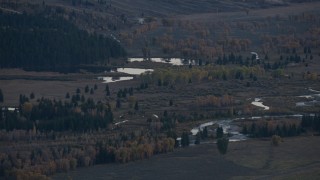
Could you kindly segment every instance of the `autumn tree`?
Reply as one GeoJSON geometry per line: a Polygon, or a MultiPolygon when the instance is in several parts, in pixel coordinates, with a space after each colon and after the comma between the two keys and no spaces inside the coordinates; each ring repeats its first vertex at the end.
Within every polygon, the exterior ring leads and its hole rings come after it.
{"type": "Polygon", "coordinates": [[[277,135],[273,135],[271,139],[272,145],[275,146],[279,146],[279,145],[281,141],[281,137],[277,135]]]}

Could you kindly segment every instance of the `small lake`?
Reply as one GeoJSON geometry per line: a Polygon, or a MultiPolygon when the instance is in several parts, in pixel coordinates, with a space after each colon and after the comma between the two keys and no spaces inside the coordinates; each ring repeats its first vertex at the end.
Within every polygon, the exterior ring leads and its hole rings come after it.
{"type": "Polygon", "coordinates": [[[196,61],[194,60],[190,60],[179,58],[152,58],[148,59],[142,58],[128,58],[128,62],[139,62],[148,61],[160,63],[165,63],[173,65],[175,65],[179,66],[193,64],[191,65],[196,65],[196,61]]]}

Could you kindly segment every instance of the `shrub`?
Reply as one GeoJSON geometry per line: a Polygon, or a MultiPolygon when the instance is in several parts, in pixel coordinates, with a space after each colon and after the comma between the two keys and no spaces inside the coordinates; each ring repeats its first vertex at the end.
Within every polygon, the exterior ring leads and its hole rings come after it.
{"type": "Polygon", "coordinates": [[[272,145],[274,146],[278,146],[279,145],[281,141],[281,137],[277,135],[273,135],[271,141],[272,141],[272,145]]]}
{"type": "Polygon", "coordinates": [[[76,170],[77,164],[77,159],[73,158],[70,160],[70,169],[74,170],[75,168],[76,170]]]}

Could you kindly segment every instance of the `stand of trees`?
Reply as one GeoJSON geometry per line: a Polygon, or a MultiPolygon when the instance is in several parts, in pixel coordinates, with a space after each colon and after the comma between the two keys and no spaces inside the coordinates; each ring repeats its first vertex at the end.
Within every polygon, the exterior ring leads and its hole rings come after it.
{"type": "Polygon", "coordinates": [[[51,17],[46,18],[40,15],[30,15],[24,14],[20,15],[16,14],[4,14],[0,13],[0,41],[0,68],[24,68],[34,70],[36,70],[70,71],[78,65],[83,64],[91,64],[100,61],[104,61],[110,58],[117,58],[126,56],[126,52],[120,44],[114,40],[95,34],[88,34],[86,31],[80,30],[74,25],[60,17],[51,17]]]}
{"type": "Polygon", "coordinates": [[[301,126],[303,128],[311,128],[312,130],[320,132],[320,115],[318,114],[317,114],[313,116],[307,115],[309,116],[304,116],[302,117],[301,126]]]}
{"type": "Polygon", "coordinates": [[[298,136],[301,132],[302,134],[302,129],[300,125],[295,123],[287,123],[277,124],[269,123],[265,122],[267,123],[253,123],[244,125],[242,131],[243,134],[247,134],[254,138],[265,137],[270,137],[274,135],[278,135],[282,137],[298,136]]]}
{"type": "Polygon", "coordinates": [[[39,100],[38,104],[31,104],[25,96],[20,96],[20,106],[19,110],[12,111],[4,110],[0,110],[2,115],[0,121],[0,129],[4,129],[8,131],[11,131],[15,129],[29,130],[35,128],[38,130],[47,132],[52,130],[57,131],[71,131],[85,132],[91,130],[96,130],[100,128],[106,128],[109,124],[113,122],[113,114],[109,105],[108,104],[96,103],[91,99],[88,99],[80,105],[74,104],[75,103],[64,102],[46,99],[43,98],[39,100]]]}
{"type": "MultiPolygon", "coordinates": [[[[174,148],[175,144],[175,140],[171,138],[161,137],[153,137],[145,132],[134,135],[136,133],[123,133],[111,135],[104,132],[102,133],[95,132],[95,133],[68,134],[62,133],[52,132],[56,138],[55,145],[39,144],[38,143],[43,143],[43,138],[39,141],[33,137],[42,136],[39,132],[34,133],[26,131],[22,132],[24,135],[23,137],[30,135],[30,140],[33,144],[25,143],[20,139],[14,138],[17,141],[21,142],[23,148],[20,147],[20,143],[16,143],[20,151],[15,150],[2,152],[0,154],[0,177],[6,179],[46,179],[46,177],[57,172],[67,172],[75,169],[78,167],[85,167],[92,166],[96,164],[115,163],[124,163],[149,158],[155,154],[171,152],[174,148]],[[78,143],[73,144],[69,142],[76,138],[78,143]]],[[[12,134],[16,134],[20,130],[14,130],[12,134]]],[[[0,131],[1,140],[3,136],[3,131],[0,131]]]]}

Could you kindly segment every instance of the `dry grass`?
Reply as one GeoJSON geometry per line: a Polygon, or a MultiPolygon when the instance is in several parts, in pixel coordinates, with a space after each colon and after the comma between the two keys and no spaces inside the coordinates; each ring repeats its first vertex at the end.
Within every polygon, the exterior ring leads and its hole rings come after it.
{"type": "Polygon", "coordinates": [[[215,144],[203,144],[198,146],[194,146],[183,149],[178,149],[172,153],[155,156],[148,160],[133,162],[133,163],[113,165],[101,165],[90,168],[81,169],[69,173],[56,175],[52,179],[57,179],[71,177],[75,179],[84,179],[89,177],[93,179],[103,178],[118,179],[134,178],[135,179],[196,179],[200,177],[204,179],[232,179],[236,180],[241,179],[318,179],[320,174],[317,170],[320,168],[320,158],[318,154],[320,146],[320,137],[296,137],[294,138],[287,138],[279,147],[273,147],[269,140],[251,140],[229,144],[229,148],[228,153],[224,156],[220,155],[215,144]]]}
{"type": "Polygon", "coordinates": [[[261,170],[267,179],[273,178],[278,179],[288,178],[289,179],[297,174],[302,178],[304,174],[313,177],[318,177],[319,173],[313,170],[320,167],[320,158],[318,154],[320,150],[320,138],[313,136],[302,137],[284,138],[284,141],[277,147],[272,146],[270,141],[252,140],[245,142],[230,144],[230,150],[228,154],[227,159],[239,165],[252,168],[257,170],[261,170]]]}

